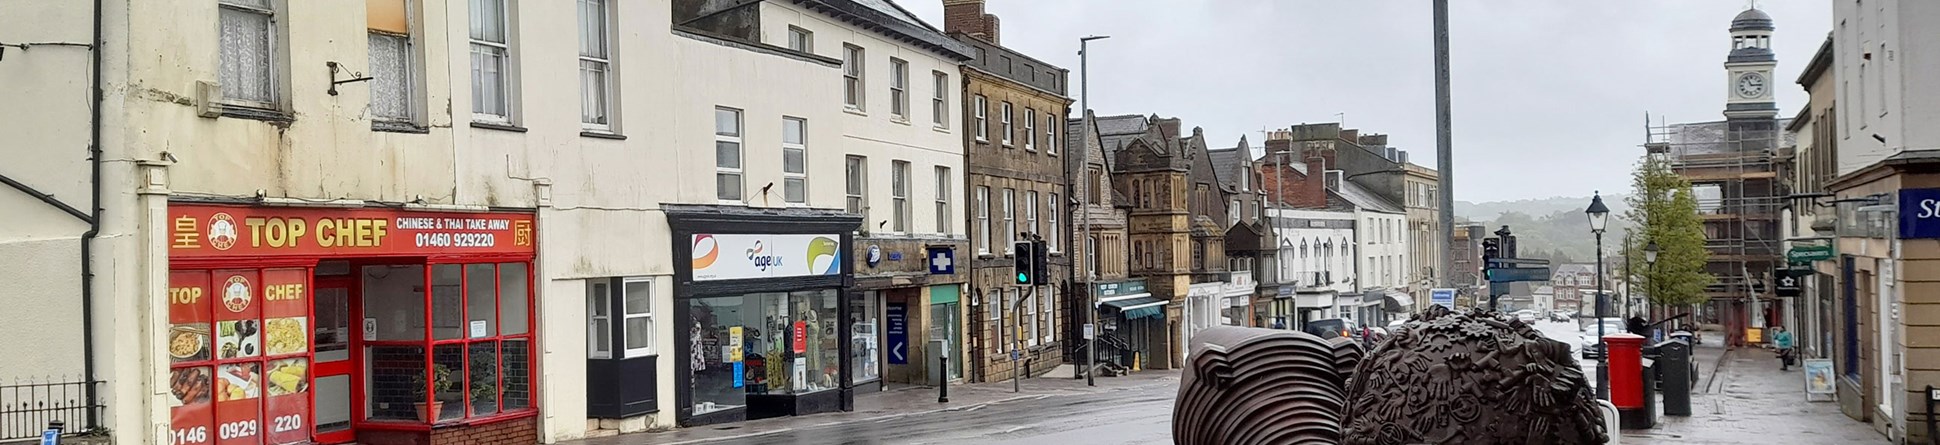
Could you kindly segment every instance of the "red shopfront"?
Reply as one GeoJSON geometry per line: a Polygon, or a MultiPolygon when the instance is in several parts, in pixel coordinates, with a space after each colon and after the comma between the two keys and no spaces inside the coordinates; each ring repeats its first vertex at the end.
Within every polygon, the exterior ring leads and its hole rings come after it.
{"type": "Polygon", "coordinates": [[[164,341],[170,359],[171,445],[216,445],[360,442],[366,444],[537,443],[532,259],[535,253],[536,231],[533,214],[514,212],[458,213],[369,208],[305,208],[173,203],[169,210],[170,287],[168,295],[170,329],[164,341]]]}

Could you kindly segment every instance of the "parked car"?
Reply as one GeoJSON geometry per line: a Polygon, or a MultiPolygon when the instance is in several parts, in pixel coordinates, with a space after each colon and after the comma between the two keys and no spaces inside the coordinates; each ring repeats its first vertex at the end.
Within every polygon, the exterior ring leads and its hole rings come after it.
{"type": "MultiPolygon", "coordinates": [[[[1596,325],[1592,324],[1581,332],[1582,357],[1586,359],[1600,357],[1603,352],[1596,325]]],[[[1612,318],[1606,318],[1603,324],[1604,335],[1626,332],[1624,322],[1612,318]]]]}
{"type": "Polygon", "coordinates": [[[1557,322],[1568,322],[1575,315],[1566,311],[1557,310],[1550,313],[1550,321],[1557,322]]]}
{"type": "Polygon", "coordinates": [[[1303,328],[1304,332],[1326,339],[1350,336],[1350,332],[1353,328],[1352,321],[1338,318],[1307,321],[1303,328]]]}
{"type": "Polygon", "coordinates": [[[1386,329],[1389,332],[1393,332],[1402,329],[1409,321],[1405,319],[1400,319],[1391,321],[1387,324],[1386,329]]]}
{"type": "Polygon", "coordinates": [[[1517,319],[1525,323],[1534,323],[1538,318],[1537,314],[1535,310],[1526,309],[1515,312],[1515,315],[1517,319]]]}

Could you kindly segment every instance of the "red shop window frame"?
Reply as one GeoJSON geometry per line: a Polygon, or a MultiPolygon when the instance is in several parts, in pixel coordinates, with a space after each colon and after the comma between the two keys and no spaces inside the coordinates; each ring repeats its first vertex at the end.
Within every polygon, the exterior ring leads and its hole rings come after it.
{"type": "MultiPolygon", "coordinates": [[[[538,356],[535,284],[531,256],[441,256],[429,258],[422,271],[424,319],[423,340],[368,340],[360,342],[366,346],[424,346],[424,382],[425,404],[437,403],[438,395],[431,385],[435,385],[436,350],[438,346],[460,345],[464,355],[461,368],[451,371],[463,377],[455,383],[461,385],[461,403],[464,415],[457,419],[442,421],[436,419],[416,421],[384,419],[369,419],[367,414],[354,422],[356,427],[378,430],[426,431],[436,428],[464,425],[483,424],[536,416],[539,410],[538,356]],[[493,272],[493,335],[473,338],[461,330],[457,339],[436,339],[433,278],[437,266],[457,266],[459,271],[459,320],[471,320],[471,282],[467,265],[491,265],[493,272]],[[495,399],[497,413],[480,416],[474,415],[470,391],[472,382],[470,345],[483,343],[499,345],[493,357],[499,393],[495,399]],[[525,333],[507,335],[499,321],[503,321],[503,266],[509,263],[523,265],[525,270],[525,333]],[[504,405],[504,362],[503,346],[508,340],[526,342],[526,406],[508,411],[504,405]]],[[[355,390],[355,405],[360,407],[368,403],[364,398],[365,390],[355,390]]]]}

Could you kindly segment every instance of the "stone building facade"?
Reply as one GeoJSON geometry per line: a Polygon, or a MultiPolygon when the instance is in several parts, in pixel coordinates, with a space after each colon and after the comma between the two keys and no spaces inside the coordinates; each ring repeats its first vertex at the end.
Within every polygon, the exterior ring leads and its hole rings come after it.
{"type": "Polygon", "coordinates": [[[971,295],[978,303],[971,306],[966,349],[973,381],[1005,380],[1020,371],[1041,375],[1064,360],[1068,312],[1060,309],[1071,280],[1067,203],[1073,197],[1066,191],[1064,133],[1071,99],[1065,96],[1068,71],[1002,46],[995,16],[983,12],[983,1],[946,1],[946,33],[973,48],[976,56],[961,66],[964,103],[962,139],[967,157],[972,265],[971,295]],[[1041,240],[1048,251],[1048,274],[1028,288],[1015,283],[1013,242],[1041,240]],[[1018,362],[1011,359],[1011,350],[1021,351],[1018,362]]]}
{"type": "Polygon", "coordinates": [[[1194,283],[1217,283],[1226,270],[1223,236],[1226,197],[1219,193],[1205,145],[1203,131],[1195,128],[1190,136],[1181,134],[1181,121],[1176,118],[1124,116],[1103,119],[1100,126],[1117,132],[1103,134],[1107,148],[1113,150],[1112,174],[1132,202],[1129,233],[1133,259],[1132,274],[1146,279],[1146,286],[1152,295],[1167,301],[1162,335],[1148,335],[1144,344],[1149,353],[1141,365],[1157,368],[1176,368],[1185,355],[1185,342],[1196,320],[1188,319],[1193,300],[1212,296],[1193,294],[1194,283]]]}

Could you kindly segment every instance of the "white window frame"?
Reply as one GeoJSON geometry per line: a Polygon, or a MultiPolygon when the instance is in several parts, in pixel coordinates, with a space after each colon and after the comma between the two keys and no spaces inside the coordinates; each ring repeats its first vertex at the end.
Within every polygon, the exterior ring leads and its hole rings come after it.
{"type": "Polygon", "coordinates": [[[1057,330],[1055,313],[1057,306],[1057,286],[1045,286],[1039,312],[1039,321],[1042,325],[1041,336],[1041,343],[1048,344],[1054,342],[1057,330]]]}
{"type": "Polygon", "coordinates": [[[1004,253],[1007,255],[1013,254],[1017,235],[1017,225],[1015,208],[1015,189],[1006,187],[1003,191],[1002,200],[1003,209],[1002,213],[1004,220],[1005,233],[1004,253]]]}
{"type": "MultiPolygon", "coordinates": [[[[588,312],[587,333],[587,350],[589,359],[607,359],[612,358],[616,340],[612,336],[615,330],[612,298],[615,293],[612,288],[611,280],[606,278],[587,279],[587,308],[588,312]],[[599,341],[603,337],[606,341],[605,350],[599,347],[599,341]],[[604,321],[604,327],[600,322],[604,321]]],[[[624,345],[618,345],[620,349],[624,350],[624,345]]]]}
{"type": "Polygon", "coordinates": [[[981,94],[974,96],[974,128],[975,141],[989,143],[988,134],[988,114],[987,98],[981,94]]]}
{"type": "Polygon", "coordinates": [[[949,114],[948,102],[949,94],[949,87],[948,74],[941,71],[933,71],[933,80],[935,91],[933,97],[933,125],[939,129],[949,129],[949,114]]]}
{"type": "Polygon", "coordinates": [[[912,229],[911,223],[910,190],[910,162],[902,160],[892,160],[891,180],[893,213],[891,226],[894,233],[910,233],[912,229]]]}
{"type": "Polygon", "coordinates": [[[909,119],[908,70],[908,62],[897,58],[892,57],[890,61],[891,73],[890,93],[891,105],[891,117],[892,121],[907,123],[909,119]]]}
{"type": "Polygon", "coordinates": [[[599,132],[616,132],[618,119],[616,111],[618,103],[614,79],[617,74],[613,68],[614,49],[612,45],[616,39],[612,39],[614,25],[613,4],[605,0],[578,0],[578,9],[581,38],[579,55],[581,115],[581,129],[599,132]],[[587,15],[590,11],[598,11],[598,48],[588,48],[589,42],[583,40],[593,31],[588,28],[594,24],[587,15]],[[597,86],[589,76],[593,72],[598,72],[597,86]]]}
{"type": "Polygon", "coordinates": [[[869,226],[869,205],[867,197],[868,184],[867,175],[867,157],[856,155],[846,155],[845,160],[845,209],[854,214],[862,215],[864,223],[862,227],[866,230],[869,226]]]}
{"type": "Polygon", "coordinates": [[[988,186],[978,185],[976,189],[976,215],[978,222],[977,250],[979,254],[990,254],[992,250],[990,245],[992,240],[991,235],[990,190],[988,186]]]}
{"type": "Polygon", "coordinates": [[[281,91],[279,61],[281,56],[277,7],[278,0],[264,0],[268,8],[238,1],[218,1],[219,12],[217,25],[218,51],[220,53],[222,30],[220,15],[221,9],[262,16],[265,36],[264,47],[267,54],[267,65],[261,77],[267,97],[265,101],[232,97],[229,90],[232,85],[237,85],[240,80],[231,81],[220,79],[223,69],[220,54],[218,58],[218,81],[223,91],[222,101],[227,105],[270,110],[278,109],[283,95],[281,91]]]}
{"type": "Polygon", "coordinates": [[[1057,129],[1059,125],[1058,117],[1047,112],[1045,126],[1045,139],[1044,144],[1046,148],[1046,153],[1050,155],[1058,155],[1058,150],[1059,142],[1057,138],[1057,129]]]}
{"type": "MultiPolygon", "coordinates": [[[[474,121],[480,122],[511,125],[514,121],[516,106],[513,98],[515,69],[516,64],[510,43],[514,37],[510,18],[512,11],[508,0],[469,0],[474,4],[481,2],[493,2],[500,6],[499,10],[505,12],[497,18],[498,26],[502,29],[503,41],[494,41],[468,36],[472,57],[479,57],[482,49],[486,54],[496,50],[503,64],[499,67],[498,82],[494,85],[483,85],[481,71],[482,65],[474,61],[471,73],[471,84],[473,96],[483,97],[479,92],[481,88],[492,88],[497,90],[503,109],[503,114],[494,114],[481,108],[485,105],[474,99],[472,117],[474,121]]],[[[477,14],[476,8],[473,8],[472,14],[477,14]]]]}
{"type": "Polygon", "coordinates": [[[1027,151],[1036,151],[1036,142],[1037,138],[1036,129],[1036,113],[1034,108],[1025,107],[1024,126],[1025,136],[1024,146],[1027,151]]]}
{"type": "Polygon", "coordinates": [[[782,166],[784,181],[784,187],[782,191],[784,202],[790,205],[806,206],[809,189],[806,150],[806,142],[809,124],[807,119],[788,116],[783,116],[782,145],[783,159],[782,166]],[[798,141],[788,142],[788,127],[790,122],[799,122],[800,133],[798,141]],[[799,182],[801,200],[794,200],[789,197],[789,184],[791,180],[799,182]],[[800,171],[788,171],[787,157],[793,152],[800,161],[800,171]]]}
{"type": "Polygon", "coordinates": [[[1049,230],[1046,231],[1047,249],[1049,252],[1056,253],[1061,252],[1059,246],[1059,240],[1060,236],[1063,231],[1060,225],[1060,216],[1062,208],[1059,193],[1049,193],[1046,202],[1046,211],[1048,215],[1049,225],[1049,230]]]}
{"type": "Polygon", "coordinates": [[[1037,291],[1022,293],[1022,300],[1019,305],[1019,314],[1015,318],[1017,322],[1028,326],[1022,333],[1025,345],[1029,347],[1038,346],[1040,338],[1039,319],[1041,311],[1037,304],[1037,291]]]}
{"type": "Polygon", "coordinates": [[[1039,225],[1039,192],[1035,190],[1025,190],[1025,214],[1026,228],[1031,234],[1041,235],[1042,232],[1039,225]]]}
{"type": "Polygon", "coordinates": [[[1015,129],[1013,121],[1013,106],[1009,101],[1003,101],[1000,106],[1000,122],[1002,127],[1001,142],[1005,147],[1014,147],[1014,133],[1015,129]]]}
{"type": "Polygon", "coordinates": [[[1088,277],[1097,277],[1097,260],[1098,256],[1096,251],[1098,244],[1098,238],[1094,235],[1087,235],[1085,251],[1085,261],[1088,277]]]}
{"type": "Polygon", "coordinates": [[[631,277],[620,280],[620,285],[614,288],[618,295],[620,323],[620,338],[623,344],[627,337],[627,326],[631,320],[645,318],[649,328],[647,334],[647,346],[636,348],[624,344],[618,346],[624,350],[624,358],[634,358],[656,355],[657,329],[654,317],[655,297],[655,288],[653,279],[645,277],[631,277]],[[637,314],[630,312],[626,306],[626,290],[629,284],[644,283],[648,293],[647,303],[648,307],[644,313],[637,314]]]}
{"type": "Polygon", "coordinates": [[[792,25],[788,28],[789,48],[806,53],[814,53],[814,32],[792,25]]]}
{"type": "Polygon", "coordinates": [[[859,112],[866,111],[866,52],[862,47],[851,44],[844,44],[843,70],[845,93],[845,107],[850,110],[859,112]]]}
{"type": "Polygon", "coordinates": [[[936,189],[935,203],[936,209],[936,227],[937,233],[947,235],[953,232],[952,221],[952,212],[950,206],[952,183],[951,169],[947,166],[934,166],[936,189]]]}
{"type": "Polygon", "coordinates": [[[745,116],[742,110],[725,107],[715,107],[715,113],[716,129],[713,149],[715,154],[717,178],[715,184],[717,201],[731,203],[739,203],[746,200],[746,180],[745,173],[746,149],[742,139],[745,134],[745,116]],[[736,148],[736,166],[728,167],[720,165],[719,152],[721,143],[734,143],[736,148]],[[720,178],[725,175],[734,175],[741,185],[735,197],[731,199],[723,196],[724,191],[720,187],[720,178]],[[731,112],[735,120],[734,127],[734,135],[723,134],[719,131],[720,125],[720,112],[731,112]]]}

